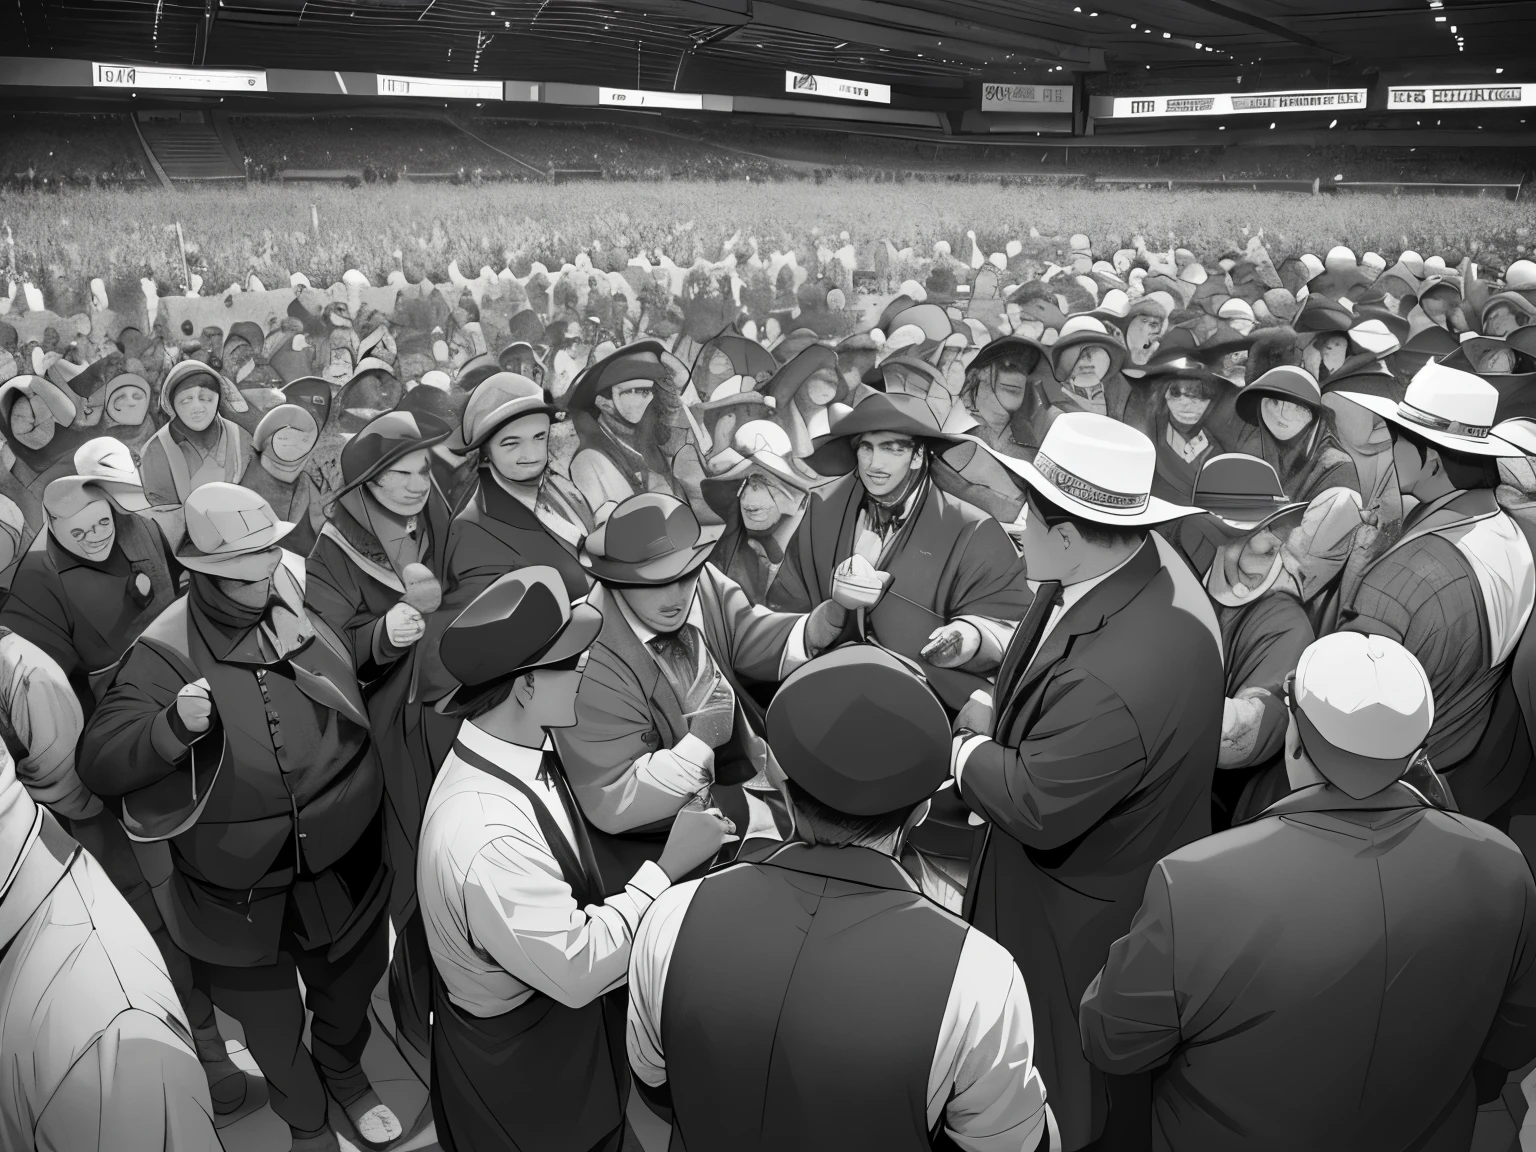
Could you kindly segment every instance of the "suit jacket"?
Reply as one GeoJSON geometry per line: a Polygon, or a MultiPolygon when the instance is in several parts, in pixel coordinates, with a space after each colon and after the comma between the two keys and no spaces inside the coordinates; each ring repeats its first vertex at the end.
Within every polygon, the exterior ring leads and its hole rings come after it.
{"type": "Polygon", "coordinates": [[[1466,1152],[1475,1120],[1474,1066],[1486,1097],[1502,1089],[1507,1073],[1536,1057],[1536,885],[1519,851],[1505,836],[1471,818],[1434,809],[1403,784],[1358,802],[1328,785],[1314,785],[1285,797],[1256,820],[1170,854],[1151,873],[1140,912],[1081,1002],[1082,1045],[1096,1067],[1121,1074],[1155,1069],[1153,1137],[1155,1149],[1350,1152],[1466,1152]]]}
{"type": "MultiPolygon", "coordinates": [[[[604,612],[603,628],[593,645],[576,700],[576,725],[552,733],[575,797],[594,829],[593,840],[608,891],[618,891],[643,859],[657,859],[675,813],[639,822],[627,811],[637,758],[676,746],[689,732],[678,697],[650,650],[637,637],[604,586],[596,588],[590,602],[604,612]],[[612,842],[620,835],[647,839],[641,849],[626,855],[624,845],[612,842]]],[[[730,742],[715,750],[716,779],[743,782],[765,770],[768,748],[762,739],[763,710],[744,690],[745,681],[778,682],[785,648],[798,617],[752,605],[740,587],[708,563],[702,569],[697,592],[707,648],[737,697],[736,723],[730,742]]],[[[716,784],[716,799],[730,806],[729,788],[716,784]]]]}
{"type": "Polygon", "coordinates": [[[1097,1138],[1108,1108],[1104,1081],[1083,1059],[1077,1028],[1078,1002],[1115,941],[1129,926],[1155,861],[1210,832],[1210,794],[1222,723],[1224,678],[1218,629],[1206,592],[1169,543],[1150,533],[1139,553],[1067,610],[1027,665],[1014,650],[1005,654],[996,689],[995,739],[973,747],[959,778],[963,801],[992,823],[973,866],[967,918],[1012,951],[1030,992],[1040,1063],[1068,1151],[1097,1138]]]}
{"type": "MultiPolygon", "coordinates": [[[[974,615],[1002,620],[1018,620],[1030,601],[1023,566],[1000,524],[981,510],[941,491],[930,482],[926,493],[889,546],[883,568],[893,577],[883,598],[868,615],[869,628],[882,645],[917,662],[949,709],[957,711],[974,691],[991,686],[982,675],[960,669],[939,669],[919,659],[933,630],[960,615],[974,615]]],[[[770,609],[806,613],[831,595],[833,569],[853,554],[858,515],[865,492],[856,472],[814,490],[767,599],[770,609]]]]}

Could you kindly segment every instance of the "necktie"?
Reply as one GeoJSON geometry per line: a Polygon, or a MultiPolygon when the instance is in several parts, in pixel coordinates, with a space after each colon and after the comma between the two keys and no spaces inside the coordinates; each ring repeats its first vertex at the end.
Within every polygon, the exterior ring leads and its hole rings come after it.
{"type": "Polygon", "coordinates": [[[698,677],[698,653],[700,647],[695,627],[690,624],[685,624],[675,632],[655,636],[649,643],[649,647],[656,654],[679,696],[685,699],[698,677]]]}
{"type": "Polygon", "coordinates": [[[1057,581],[1042,581],[1036,591],[1034,599],[1011,639],[996,680],[997,695],[994,713],[995,732],[1001,736],[1011,724],[1011,707],[1014,697],[1040,643],[1055,608],[1064,602],[1062,595],[1063,585],[1057,581]]]}

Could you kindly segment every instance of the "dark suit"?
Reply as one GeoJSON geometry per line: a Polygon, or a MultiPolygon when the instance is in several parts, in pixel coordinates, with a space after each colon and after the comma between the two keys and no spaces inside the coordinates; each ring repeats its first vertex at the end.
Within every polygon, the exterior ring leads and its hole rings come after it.
{"type": "Polygon", "coordinates": [[[1491,1099],[1511,1071],[1536,1057],[1536,883],[1517,848],[1503,835],[1468,817],[1436,810],[1402,784],[1359,802],[1328,785],[1313,785],[1282,799],[1256,820],[1175,852],[1153,869],[1138,917],[1082,1000],[1083,1045],[1094,1065],[1113,1074],[1155,1070],[1154,1148],[1176,1152],[1315,1150],[1319,1152],[1465,1152],[1470,1148],[1478,1095],[1491,1099]]]}
{"type": "Polygon", "coordinates": [[[998,676],[994,738],[971,748],[958,785],[965,804],[991,822],[973,871],[967,918],[1012,951],[1029,988],[1041,1067],[1068,1152],[1099,1137],[1108,1111],[1107,1084],[1083,1059],[1076,1027],[1080,997],[1133,917],[1149,873],[1160,857],[1210,832],[1210,794],[1222,723],[1224,677],[1218,631],[1206,592],[1169,544],[1151,533],[1138,553],[1066,611],[1032,658],[1009,647],[998,676]]]}

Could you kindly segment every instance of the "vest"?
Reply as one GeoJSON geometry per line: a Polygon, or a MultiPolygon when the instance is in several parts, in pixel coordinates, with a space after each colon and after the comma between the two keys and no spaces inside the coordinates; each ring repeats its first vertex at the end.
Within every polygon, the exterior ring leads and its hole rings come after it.
{"type": "Polygon", "coordinates": [[[831,1152],[864,1149],[898,1152],[953,1147],[946,1136],[936,1140],[927,1123],[927,1083],[967,928],[922,895],[894,860],[868,849],[817,847],[793,842],[758,864],[740,864],[703,879],[683,919],[663,990],[661,1031],[674,1114],[672,1152],[751,1152],[756,1149],[831,1152]]]}

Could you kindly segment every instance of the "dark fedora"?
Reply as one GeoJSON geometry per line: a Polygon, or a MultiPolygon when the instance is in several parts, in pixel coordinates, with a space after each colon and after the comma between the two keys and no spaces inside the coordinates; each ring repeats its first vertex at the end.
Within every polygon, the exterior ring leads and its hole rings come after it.
{"type": "Polygon", "coordinates": [[[1209,519],[1229,537],[1235,538],[1253,533],[1288,515],[1305,509],[1307,503],[1289,501],[1273,467],[1265,460],[1244,453],[1225,453],[1211,458],[1204,463],[1196,482],[1191,502],[1209,513],[1209,519]]]}
{"type": "Polygon", "coordinates": [[[445,421],[424,413],[394,410],[373,419],[343,446],[340,456],[343,485],[334,493],[337,498],[377,476],[403,457],[419,449],[430,448],[447,439],[452,430],[445,421]]]}
{"type": "Polygon", "coordinates": [[[1320,294],[1309,294],[1297,315],[1293,327],[1299,332],[1332,332],[1347,333],[1354,323],[1352,312],[1338,301],[1320,294]]]}
{"type": "Polygon", "coordinates": [[[666,493],[648,492],[631,496],[617,506],[606,520],[582,541],[578,553],[579,563],[603,583],[621,586],[654,586],[675,583],[702,567],[725,530],[722,526],[702,528],[689,505],[666,493]]]}
{"type": "Polygon", "coordinates": [[[907,435],[920,440],[939,441],[946,445],[961,443],[961,438],[942,431],[939,422],[927,401],[922,397],[905,393],[873,392],[862,399],[847,413],[832,424],[828,434],[805,459],[806,465],[821,476],[841,476],[852,472],[856,466],[856,453],[852,443],[853,438],[864,433],[885,432],[907,435]]]}
{"type": "Polygon", "coordinates": [[[911,809],[934,794],[950,775],[951,732],[946,711],[931,689],[895,656],[871,644],[843,647],[807,663],[785,680],[772,699],[766,715],[766,734],[771,751],[787,777],[818,801],[837,812],[855,816],[871,816],[911,809]]]}
{"type": "Polygon", "coordinates": [[[571,411],[593,411],[597,398],[620,382],[637,379],[665,380],[674,376],[674,371],[662,358],[671,356],[659,340],[647,339],[621,347],[581,371],[574,380],[565,399],[565,407],[571,411]]]}
{"type": "Polygon", "coordinates": [[[1043,345],[1029,338],[1011,334],[997,338],[982,346],[967,367],[967,373],[978,371],[1005,357],[1030,356],[1034,358],[1036,367],[1042,362],[1049,364],[1050,360],[1049,352],[1043,345]]]}
{"type": "Polygon", "coordinates": [[[1257,424],[1259,420],[1259,403],[1264,396],[1305,405],[1315,413],[1322,409],[1322,390],[1316,378],[1305,368],[1294,365],[1281,365],[1271,369],[1243,388],[1236,404],[1238,415],[1251,424],[1257,424]]]}
{"type": "Polygon", "coordinates": [[[282,389],[287,401],[305,408],[315,419],[317,428],[323,430],[328,422],[331,411],[333,397],[330,383],[320,377],[305,376],[284,385],[282,389]]]}
{"type": "Polygon", "coordinates": [[[763,389],[781,411],[794,398],[809,379],[819,371],[830,372],[837,387],[837,394],[833,400],[841,399],[848,389],[838,370],[838,362],[835,350],[823,344],[812,344],[801,350],[776,371],[763,389]]]}
{"type": "Polygon", "coordinates": [[[583,599],[573,603],[562,579],[554,567],[540,565],[520,568],[504,574],[472,600],[444,631],[439,648],[442,664],[459,685],[435,706],[442,715],[458,715],[471,709],[490,691],[529,670],[564,663],[588,649],[602,628],[603,615],[583,599]]]}

